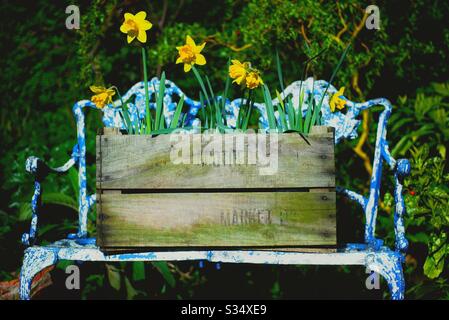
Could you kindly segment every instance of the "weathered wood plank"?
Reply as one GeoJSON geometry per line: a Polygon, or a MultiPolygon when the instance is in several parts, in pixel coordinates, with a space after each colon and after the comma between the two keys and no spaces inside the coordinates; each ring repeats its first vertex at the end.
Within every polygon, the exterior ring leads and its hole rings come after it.
{"type": "Polygon", "coordinates": [[[188,134],[189,140],[184,141],[173,139],[171,135],[162,135],[155,137],[140,135],[104,135],[97,138],[97,147],[101,156],[97,156],[97,165],[101,170],[97,177],[97,188],[106,189],[188,189],[245,188],[335,188],[334,144],[333,131],[324,127],[312,132],[307,138],[309,145],[300,135],[293,133],[277,135],[277,144],[273,138],[265,145],[266,150],[257,145],[261,155],[255,159],[256,152],[248,141],[255,138],[255,135],[235,134],[220,135],[223,139],[215,144],[204,140],[205,136],[198,134],[188,134]],[[174,163],[172,159],[176,150],[178,155],[190,153],[189,163],[174,163]],[[207,156],[213,145],[217,150],[221,147],[221,153],[217,152],[217,158],[207,156]],[[237,151],[242,149],[237,147],[241,142],[244,146],[243,152],[237,151]],[[204,164],[210,160],[215,160],[216,164],[204,164]]]}
{"type": "Polygon", "coordinates": [[[336,245],[335,192],[250,192],[240,193],[234,192],[214,193],[163,193],[121,194],[105,192],[101,196],[98,204],[99,226],[97,242],[102,248],[136,247],[182,247],[273,246],[329,246],[336,245]]]}

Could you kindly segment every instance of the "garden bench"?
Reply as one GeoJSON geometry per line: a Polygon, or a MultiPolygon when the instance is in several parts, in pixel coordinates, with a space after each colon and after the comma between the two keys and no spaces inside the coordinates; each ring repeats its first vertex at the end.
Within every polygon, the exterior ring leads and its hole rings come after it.
{"type": "MultiPolygon", "coordinates": [[[[26,170],[34,175],[34,194],[31,201],[32,215],[30,231],[22,236],[22,241],[26,246],[20,278],[20,299],[29,299],[33,277],[41,270],[56,263],[60,260],[85,261],[169,261],[206,260],[211,262],[292,265],[360,265],[380,274],[386,279],[393,299],[403,299],[405,285],[402,267],[408,243],[405,237],[403,218],[405,212],[401,181],[410,171],[409,161],[405,159],[395,160],[390,154],[386,134],[387,121],[392,111],[391,105],[387,99],[375,99],[360,103],[346,100],[346,111],[331,112],[329,105],[329,97],[325,96],[322,109],[322,125],[334,128],[334,142],[338,143],[344,139],[353,139],[357,137],[357,129],[360,123],[357,118],[362,111],[378,105],[385,107],[379,117],[369,194],[365,196],[350,190],[338,187],[327,190],[342,194],[360,205],[365,215],[364,243],[341,245],[334,250],[323,250],[319,248],[310,248],[294,250],[279,248],[264,249],[258,248],[194,248],[182,247],[175,250],[121,250],[110,252],[99,245],[97,239],[87,236],[87,212],[101,195],[99,181],[104,178],[97,172],[97,194],[87,195],[86,167],[85,120],[83,108],[97,108],[90,100],[83,100],[76,103],[73,108],[77,126],[77,143],[73,149],[71,157],[62,167],[50,168],[38,157],[29,157],[26,162],[26,170]],[[79,225],[77,233],[69,234],[66,238],[45,246],[35,244],[37,232],[39,207],[41,194],[41,182],[50,172],[65,173],[74,165],[78,165],[79,187],[79,225]],[[384,160],[394,175],[395,189],[394,225],[395,237],[395,248],[391,249],[383,245],[383,240],[375,238],[375,232],[382,166],[384,160]]],[[[299,88],[304,89],[306,102],[310,95],[319,102],[326,89],[328,82],[308,79],[304,82],[298,81],[293,83],[280,94],[282,98],[291,95],[295,106],[299,105],[299,88]]],[[[123,101],[133,100],[128,106],[131,116],[143,117],[145,112],[145,98],[143,82],[138,82],[123,97],[123,101]]],[[[167,79],[164,100],[164,118],[168,124],[173,117],[176,107],[176,96],[184,95],[178,87],[167,79]]],[[[120,100],[102,108],[104,128],[124,129],[124,125],[116,107],[120,105],[120,100]]],[[[198,113],[201,107],[200,103],[185,97],[185,122],[194,132],[199,125],[198,113]]],[[[235,126],[241,99],[226,101],[225,112],[227,125],[231,127],[235,126]]],[[[268,130],[268,121],[264,104],[255,105],[261,115],[259,121],[261,128],[268,130]]],[[[159,89],[159,81],[156,77],[149,82],[150,94],[159,89]]],[[[338,91],[330,84],[327,94],[331,95],[338,91]]],[[[97,153],[99,141],[103,138],[97,136],[97,153]]],[[[277,99],[273,99],[273,105],[279,104],[277,99]]]]}

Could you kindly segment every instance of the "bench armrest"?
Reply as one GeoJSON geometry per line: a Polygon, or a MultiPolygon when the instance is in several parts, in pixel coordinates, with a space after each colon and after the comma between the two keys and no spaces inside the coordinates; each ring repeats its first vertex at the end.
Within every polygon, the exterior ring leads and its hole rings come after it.
{"type": "Polygon", "coordinates": [[[27,159],[25,165],[26,171],[34,175],[34,192],[32,197],[31,204],[32,215],[30,229],[29,233],[23,233],[21,240],[24,245],[33,245],[36,239],[37,232],[38,216],[38,211],[41,204],[41,200],[42,188],[41,183],[45,178],[49,174],[53,172],[59,174],[63,174],[67,172],[77,161],[77,146],[75,146],[73,150],[71,158],[63,165],[57,168],[53,168],[47,165],[44,161],[39,158],[32,156],[27,159]]]}
{"type": "Polygon", "coordinates": [[[403,197],[403,188],[402,183],[403,179],[410,174],[410,170],[411,168],[409,160],[405,159],[400,159],[396,160],[391,156],[388,143],[385,140],[382,146],[382,155],[385,160],[389,165],[394,174],[394,184],[395,182],[394,193],[395,204],[394,213],[395,241],[396,250],[401,251],[405,251],[408,246],[408,242],[405,236],[405,228],[404,224],[403,217],[406,213],[406,209],[403,197]]]}

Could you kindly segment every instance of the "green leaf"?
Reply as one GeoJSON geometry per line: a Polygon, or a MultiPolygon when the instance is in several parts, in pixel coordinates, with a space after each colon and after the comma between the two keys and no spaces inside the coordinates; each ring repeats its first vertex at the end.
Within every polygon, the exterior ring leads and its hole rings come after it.
{"type": "Polygon", "coordinates": [[[411,241],[416,243],[420,243],[427,244],[429,241],[429,237],[426,233],[422,232],[418,232],[414,234],[412,233],[407,233],[407,238],[411,241]]]}
{"type": "Polygon", "coordinates": [[[445,199],[449,199],[449,190],[447,190],[447,186],[445,189],[445,186],[435,186],[431,188],[429,192],[429,195],[439,198],[445,199]]]}
{"type": "Polygon", "coordinates": [[[312,95],[309,95],[307,112],[306,113],[306,117],[304,123],[304,133],[308,134],[310,131],[312,124],[311,120],[312,112],[314,105],[314,100],[312,95]]]}
{"type": "Polygon", "coordinates": [[[295,113],[293,105],[290,96],[287,97],[287,102],[286,106],[288,117],[289,127],[287,128],[291,129],[295,128],[295,113]]]}
{"type": "Polygon", "coordinates": [[[69,169],[67,173],[68,179],[69,177],[70,184],[74,193],[77,204],[79,200],[79,181],[78,170],[73,167],[69,169]]]}
{"type": "Polygon", "coordinates": [[[126,129],[128,132],[128,134],[132,134],[133,132],[133,126],[130,120],[127,105],[127,103],[124,103],[123,99],[117,87],[114,86],[113,88],[114,88],[118,95],[121,103],[121,111],[119,111],[119,114],[124,122],[126,127],[126,129]]]}
{"type": "Polygon", "coordinates": [[[165,280],[172,288],[175,287],[176,283],[176,281],[173,275],[169,270],[167,262],[163,261],[155,261],[157,262],[152,262],[153,266],[159,271],[165,280]]]}
{"type": "Polygon", "coordinates": [[[70,196],[67,195],[63,193],[43,193],[42,198],[42,203],[45,204],[59,205],[67,207],[72,209],[76,211],[78,211],[78,205],[77,201],[70,196]]]}
{"type": "Polygon", "coordinates": [[[206,103],[209,108],[211,108],[210,103],[209,95],[208,94],[203,81],[200,74],[194,65],[193,67],[192,65],[192,69],[197,80],[200,85],[200,87],[203,93],[206,100],[206,103]]]}
{"type": "Polygon", "coordinates": [[[125,286],[127,294],[127,300],[132,300],[137,296],[139,295],[139,291],[136,290],[132,285],[127,276],[124,277],[125,286]]]}
{"type": "Polygon", "coordinates": [[[133,262],[132,267],[132,280],[135,281],[140,281],[145,279],[145,266],[144,262],[140,261],[135,261],[137,262],[133,262]]]}
{"type": "Polygon", "coordinates": [[[105,267],[106,265],[107,274],[109,283],[113,289],[119,291],[121,287],[121,274],[120,269],[110,264],[106,264],[105,267]]]}
{"type": "Polygon", "coordinates": [[[437,278],[441,273],[443,270],[444,265],[444,261],[445,260],[441,259],[438,261],[432,256],[428,256],[425,261],[423,269],[424,269],[424,273],[428,278],[433,279],[437,278]]]}
{"type": "Polygon", "coordinates": [[[68,266],[73,264],[73,262],[69,260],[61,260],[57,263],[56,268],[57,268],[61,270],[66,270],[66,269],[68,266]]]}
{"type": "Polygon", "coordinates": [[[270,130],[275,130],[276,128],[276,121],[274,113],[274,111],[272,103],[272,99],[268,88],[266,84],[262,87],[262,89],[265,103],[268,121],[269,123],[270,130]]]}
{"type": "MultiPolygon", "coordinates": [[[[228,92],[230,84],[230,78],[228,74],[227,74],[225,86],[224,92],[222,98],[222,113],[223,123],[225,123],[226,119],[225,112],[226,100],[228,96],[228,92]]],[[[227,69],[228,70],[229,70],[230,62],[230,58],[228,58],[227,69]]]]}
{"type": "MultiPolygon", "coordinates": [[[[296,129],[302,132],[304,132],[303,123],[303,117],[302,108],[304,97],[304,92],[301,87],[300,92],[300,96],[298,109],[296,119],[296,129]]],[[[290,102],[291,104],[291,98],[289,98],[290,102]]]]}
{"type": "Polygon", "coordinates": [[[282,72],[281,61],[280,63],[279,53],[277,49],[276,50],[276,62],[277,68],[278,78],[280,85],[281,91],[284,91],[284,84],[282,72]]]}
{"type": "Polygon", "coordinates": [[[151,116],[149,102],[148,78],[147,69],[147,65],[146,50],[143,46],[141,49],[142,54],[142,58],[144,75],[144,82],[145,96],[146,118],[145,133],[149,134],[150,133],[152,128],[150,127],[152,126],[151,122],[151,116]]]}
{"type": "Polygon", "coordinates": [[[25,202],[20,205],[18,215],[17,217],[18,221],[25,221],[31,219],[32,213],[31,206],[30,202],[25,202]]]}
{"type": "Polygon", "coordinates": [[[183,94],[178,102],[170,127],[172,129],[177,128],[179,120],[180,115],[183,107],[185,97],[183,94]]]}
{"type": "Polygon", "coordinates": [[[156,107],[156,118],[155,122],[156,126],[155,128],[156,130],[161,129],[161,119],[163,106],[163,102],[165,90],[165,72],[162,72],[161,78],[159,84],[159,91],[157,96],[156,107]]]}
{"type": "Polygon", "coordinates": [[[281,98],[280,94],[276,89],[276,94],[279,102],[278,109],[279,116],[281,121],[282,128],[280,129],[284,130],[288,130],[287,121],[286,123],[285,111],[284,113],[285,108],[283,100],[281,98]],[[280,104],[280,109],[279,107],[280,104]]]}

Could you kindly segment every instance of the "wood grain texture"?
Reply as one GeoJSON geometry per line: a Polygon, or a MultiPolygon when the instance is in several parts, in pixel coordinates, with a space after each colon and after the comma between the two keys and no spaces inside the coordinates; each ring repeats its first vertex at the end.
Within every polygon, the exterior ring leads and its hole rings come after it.
{"type": "Polygon", "coordinates": [[[254,152],[248,152],[248,140],[255,136],[240,134],[225,134],[221,143],[222,152],[215,160],[222,165],[204,163],[208,160],[207,146],[211,147],[211,143],[204,140],[204,135],[190,133],[188,141],[175,140],[171,135],[162,135],[155,137],[143,135],[105,135],[97,137],[97,189],[171,189],[266,188],[335,188],[334,135],[326,126],[321,129],[315,130],[306,138],[308,143],[297,133],[277,134],[277,145],[272,139],[266,146],[265,157],[254,159],[254,152]],[[190,163],[173,163],[169,153],[182,149],[181,145],[188,145],[190,163]],[[237,141],[244,141],[244,152],[236,151],[237,141]],[[262,163],[263,159],[270,161],[273,174],[266,174],[268,163],[262,163]],[[200,141],[201,148],[193,147],[189,144],[194,141],[200,141]]]}
{"type": "Polygon", "coordinates": [[[335,204],[335,192],[250,192],[198,193],[161,193],[123,194],[104,192],[99,200],[98,244],[104,248],[137,247],[199,247],[264,246],[268,247],[297,246],[329,246],[336,245],[335,204]]]}
{"type": "Polygon", "coordinates": [[[276,250],[307,252],[327,252],[335,250],[336,243],[334,140],[334,130],[328,127],[314,127],[306,142],[298,133],[278,134],[267,143],[257,144],[258,148],[263,147],[259,158],[276,162],[270,173],[262,172],[268,165],[253,157],[258,151],[247,147],[255,135],[239,134],[216,135],[213,145],[209,136],[190,133],[184,141],[169,135],[154,136],[122,135],[118,130],[105,130],[103,135],[97,135],[97,244],[106,252],[142,250],[150,248],[154,250],[193,248],[269,248],[276,250]],[[189,152],[188,162],[176,164],[169,154],[176,149],[189,152]],[[211,146],[220,150],[217,157],[210,157],[211,146]]]}

